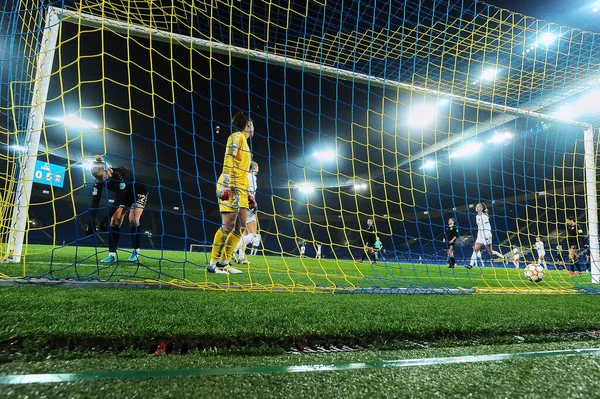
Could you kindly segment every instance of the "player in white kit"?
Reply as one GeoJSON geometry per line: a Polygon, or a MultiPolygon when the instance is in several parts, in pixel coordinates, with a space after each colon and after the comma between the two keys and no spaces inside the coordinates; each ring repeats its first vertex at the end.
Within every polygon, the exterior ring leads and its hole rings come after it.
{"type": "Polygon", "coordinates": [[[541,241],[541,237],[537,236],[536,239],[535,248],[537,252],[538,258],[538,264],[544,266],[542,267],[546,268],[545,255],[545,247],[543,242],[541,241]]]}
{"type": "Polygon", "coordinates": [[[244,232],[242,238],[239,242],[235,250],[237,254],[237,263],[240,264],[250,264],[245,258],[245,251],[247,246],[254,242],[255,238],[257,235],[257,220],[256,216],[257,208],[255,197],[257,189],[257,180],[256,176],[259,170],[258,164],[254,161],[251,161],[250,170],[248,174],[248,188],[247,190],[249,206],[249,211],[244,232]]]}
{"type": "Polygon", "coordinates": [[[492,248],[492,237],[491,226],[486,205],[482,203],[478,203],[476,206],[476,222],[478,229],[477,236],[473,251],[468,268],[469,269],[476,265],[479,252],[480,252],[481,246],[485,247],[490,255],[494,255],[503,259],[503,255],[492,248]]]}

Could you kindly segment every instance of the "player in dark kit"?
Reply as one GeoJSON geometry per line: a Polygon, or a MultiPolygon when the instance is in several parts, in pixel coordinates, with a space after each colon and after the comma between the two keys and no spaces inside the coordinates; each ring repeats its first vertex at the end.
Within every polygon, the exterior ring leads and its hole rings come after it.
{"type": "Polygon", "coordinates": [[[367,219],[367,227],[366,232],[363,233],[364,251],[361,260],[358,262],[364,262],[364,260],[369,258],[372,254],[374,259],[373,246],[376,240],[375,225],[374,227],[373,219],[367,219]]]}
{"type": "Polygon", "coordinates": [[[579,239],[579,235],[580,231],[575,221],[574,217],[568,217],[566,224],[566,231],[568,247],[570,264],[570,272],[571,274],[575,273],[575,266],[577,266],[578,272],[581,273],[581,269],[578,260],[579,254],[578,254],[580,246],[579,239]]]}
{"type": "Polygon", "coordinates": [[[448,255],[448,262],[449,268],[454,268],[456,262],[454,256],[454,247],[457,240],[459,236],[457,227],[456,222],[454,218],[450,218],[448,221],[448,226],[446,227],[444,240],[443,241],[447,243],[448,255]]]}
{"type": "Polygon", "coordinates": [[[116,193],[113,205],[115,209],[110,218],[109,256],[100,261],[104,263],[110,263],[117,260],[117,250],[120,234],[120,229],[126,214],[129,210],[129,222],[132,239],[133,252],[127,261],[133,262],[138,260],[142,230],[140,226],[140,218],[146,204],[148,196],[148,191],[140,180],[135,178],[131,171],[125,167],[108,167],[101,157],[97,157],[90,168],[91,173],[96,180],[92,193],[92,201],[90,214],[91,222],[86,229],[89,236],[96,231],[96,214],[104,188],[116,193]]]}

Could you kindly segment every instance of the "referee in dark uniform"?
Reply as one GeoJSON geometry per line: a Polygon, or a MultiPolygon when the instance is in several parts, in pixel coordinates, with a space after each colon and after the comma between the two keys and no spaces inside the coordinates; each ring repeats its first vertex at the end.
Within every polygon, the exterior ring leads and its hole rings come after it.
{"type": "Polygon", "coordinates": [[[375,227],[372,219],[368,218],[367,221],[367,229],[363,232],[362,236],[364,245],[364,251],[361,260],[358,262],[363,263],[365,259],[369,259],[370,255],[373,254],[373,246],[376,240],[376,236],[375,227]]]}
{"type": "Polygon", "coordinates": [[[454,218],[450,218],[446,227],[445,232],[445,236],[443,241],[447,243],[448,257],[448,262],[449,268],[454,268],[456,263],[454,255],[454,247],[457,240],[459,236],[458,230],[456,225],[456,221],[454,218]]]}

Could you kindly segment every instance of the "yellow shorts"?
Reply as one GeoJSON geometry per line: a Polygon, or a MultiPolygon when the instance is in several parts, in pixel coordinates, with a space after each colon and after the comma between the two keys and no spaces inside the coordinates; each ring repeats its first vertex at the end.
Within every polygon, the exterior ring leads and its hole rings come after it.
{"type": "Polygon", "coordinates": [[[249,209],[247,189],[242,189],[232,188],[232,196],[227,200],[219,200],[219,206],[220,212],[225,213],[238,212],[240,208],[249,209]]]}

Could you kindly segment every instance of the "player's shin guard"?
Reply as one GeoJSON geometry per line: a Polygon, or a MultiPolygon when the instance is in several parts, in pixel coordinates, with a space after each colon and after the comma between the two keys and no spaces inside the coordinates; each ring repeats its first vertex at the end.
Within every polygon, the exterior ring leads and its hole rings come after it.
{"type": "Polygon", "coordinates": [[[223,257],[226,262],[230,262],[234,251],[241,238],[241,234],[239,230],[235,230],[230,233],[225,242],[224,253],[223,257]]]}
{"type": "Polygon", "coordinates": [[[210,262],[212,264],[216,264],[219,259],[220,258],[227,239],[230,234],[230,232],[225,231],[222,227],[217,230],[214,236],[210,262]]]}
{"type": "Polygon", "coordinates": [[[112,253],[116,253],[119,241],[120,235],[120,227],[112,226],[110,227],[109,244],[109,252],[112,253]]]}

